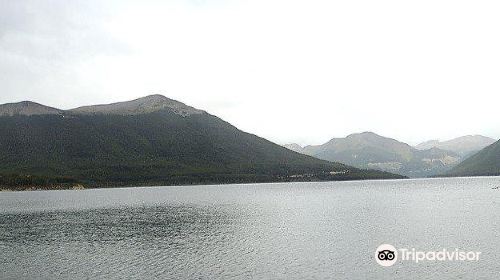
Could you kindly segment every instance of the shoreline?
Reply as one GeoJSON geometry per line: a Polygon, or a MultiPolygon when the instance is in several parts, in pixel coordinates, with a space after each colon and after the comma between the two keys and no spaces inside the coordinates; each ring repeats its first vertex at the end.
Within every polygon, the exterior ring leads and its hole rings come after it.
{"type": "Polygon", "coordinates": [[[154,183],[120,184],[116,184],[108,183],[109,184],[104,186],[78,184],[43,186],[26,186],[16,189],[16,187],[8,186],[0,186],[0,192],[15,192],[38,191],[69,190],[79,190],[102,189],[130,188],[139,187],[182,187],[197,186],[236,185],[270,184],[291,183],[308,183],[331,182],[345,182],[368,181],[387,181],[410,180],[426,180],[430,179],[437,180],[442,180],[454,178],[467,178],[471,179],[476,178],[487,178],[500,177],[498,174],[494,176],[468,176],[446,177],[435,177],[413,178],[381,178],[361,179],[329,180],[300,180],[278,181],[265,181],[243,182],[209,182],[185,184],[172,184],[156,182],[154,183]]]}
{"type": "Polygon", "coordinates": [[[91,188],[82,184],[75,184],[73,185],[53,185],[45,186],[41,185],[19,186],[21,187],[9,186],[0,186],[0,192],[15,192],[36,191],[57,190],[83,190],[91,188]]]}

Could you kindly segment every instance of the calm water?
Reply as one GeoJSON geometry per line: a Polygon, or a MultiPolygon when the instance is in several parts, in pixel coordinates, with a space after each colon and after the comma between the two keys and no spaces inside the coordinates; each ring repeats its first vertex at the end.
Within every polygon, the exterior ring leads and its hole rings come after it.
{"type": "Polygon", "coordinates": [[[0,192],[0,279],[84,279],[88,278],[115,279],[131,278],[146,279],[154,278],[169,279],[248,279],[458,279],[500,279],[500,189],[492,189],[500,185],[500,177],[486,178],[431,179],[410,180],[239,185],[108,189],[78,191],[0,192]],[[482,251],[481,259],[476,262],[399,262],[387,268],[379,266],[374,259],[375,248],[383,243],[426,251],[445,248],[482,251]]]}

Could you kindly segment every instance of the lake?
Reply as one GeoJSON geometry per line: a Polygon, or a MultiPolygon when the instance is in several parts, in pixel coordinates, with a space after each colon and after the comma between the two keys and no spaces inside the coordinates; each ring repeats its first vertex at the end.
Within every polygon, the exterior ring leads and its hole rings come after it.
{"type": "Polygon", "coordinates": [[[500,188],[500,177],[368,181],[194,186],[100,189],[74,191],[0,192],[0,279],[121,279],[125,278],[148,279],[458,279],[500,279],[500,188]],[[424,251],[451,250],[480,251],[480,259],[476,261],[422,261],[418,263],[398,259],[392,267],[382,267],[375,260],[375,250],[384,242],[399,248],[413,248],[424,251]]]}

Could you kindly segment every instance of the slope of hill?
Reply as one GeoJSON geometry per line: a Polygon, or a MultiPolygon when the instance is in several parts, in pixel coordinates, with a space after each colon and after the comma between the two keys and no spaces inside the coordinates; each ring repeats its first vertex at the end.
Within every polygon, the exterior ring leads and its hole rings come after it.
{"type": "Polygon", "coordinates": [[[128,102],[99,106],[87,107],[66,111],[58,110],[56,115],[51,111],[46,114],[11,115],[0,117],[0,174],[27,174],[39,176],[53,176],[76,179],[92,185],[173,184],[248,182],[307,180],[335,180],[401,177],[381,172],[361,170],[340,164],[320,160],[293,152],[264,139],[242,131],[214,116],[165,97],[151,96],[128,102]]]}
{"type": "Polygon", "coordinates": [[[483,149],[477,153],[471,156],[445,174],[447,176],[500,176],[500,141],[498,141],[493,144],[483,149]]]}
{"type": "Polygon", "coordinates": [[[426,150],[432,148],[437,148],[454,152],[464,157],[471,155],[488,146],[497,141],[491,138],[479,135],[469,135],[460,137],[450,140],[441,142],[437,140],[432,140],[419,144],[414,148],[421,150],[426,150]]]}
{"type": "Polygon", "coordinates": [[[307,146],[298,152],[326,160],[340,162],[350,165],[362,168],[370,168],[387,171],[412,177],[423,177],[435,175],[450,169],[460,161],[460,156],[454,153],[435,148],[421,151],[414,148],[409,145],[390,138],[383,137],[371,132],[363,132],[365,133],[352,134],[344,138],[335,138],[322,145],[314,146],[307,146]]]}

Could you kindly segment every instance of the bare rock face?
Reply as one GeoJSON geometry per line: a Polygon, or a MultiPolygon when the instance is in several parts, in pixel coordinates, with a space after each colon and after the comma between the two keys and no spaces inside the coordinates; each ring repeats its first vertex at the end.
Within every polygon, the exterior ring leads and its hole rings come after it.
{"type": "Polygon", "coordinates": [[[68,111],[75,114],[104,114],[127,115],[136,115],[154,112],[162,110],[170,110],[176,114],[183,116],[187,116],[195,114],[202,114],[204,111],[196,109],[185,104],[168,98],[161,95],[152,95],[130,101],[103,105],[85,106],[70,110],[68,111]]]}
{"type": "Polygon", "coordinates": [[[42,105],[34,102],[28,101],[24,101],[17,103],[11,103],[0,105],[0,116],[14,116],[21,115],[25,116],[42,115],[56,115],[61,114],[64,112],[58,109],[42,105]]]}

